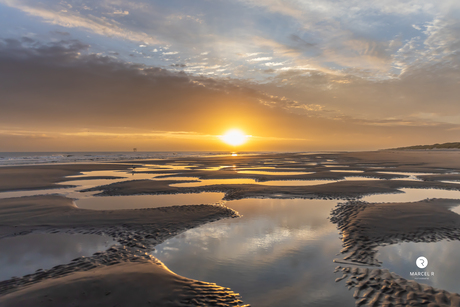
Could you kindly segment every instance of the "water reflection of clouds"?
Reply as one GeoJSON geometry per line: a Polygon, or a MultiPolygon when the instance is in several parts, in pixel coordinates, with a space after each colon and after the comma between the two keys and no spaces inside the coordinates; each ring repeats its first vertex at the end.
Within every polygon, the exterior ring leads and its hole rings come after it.
{"type": "Polygon", "coordinates": [[[9,238],[4,238],[0,240],[0,269],[0,280],[5,280],[15,276],[21,276],[35,272],[38,269],[48,269],[54,266],[70,262],[73,259],[80,256],[89,256],[98,251],[103,251],[116,242],[108,237],[96,235],[82,234],[45,234],[34,233],[26,235],[9,238]]]}
{"type": "Polygon", "coordinates": [[[175,273],[195,279],[214,282],[220,285],[229,287],[241,294],[245,302],[259,306],[332,306],[340,302],[340,306],[354,306],[354,300],[344,286],[334,282],[335,277],[332,272],[335,265],[331,260],[341,248],[341,242],[334,225],[327,220],[330,211],[335,205],[336,201],[320,200],[247,199],[227,202],[226,205],[242,213],[243,218],[223,220],[192,229],[156,247],[154,255],[164,262],[175,273]]]}
{"type": "MultiPolygon", "coordinates": [[[[228,201],[226,205],[240,212],[244,218],[219,221],[191,230],[158,246],[154,254],[176,273],[192,278],[213,282],[229,287],[242,294],[244,302],[261,306],[336,306],[354,306],[353,297],[343,284],[334,282],[336,276],[332,272],[336,265],[331,261],[342,247],[337,230],[326,218],[337,201],[266,199],[246,199],[236,201],[228,201]]],[[[431,279],[433,286],[455,292],[459,274],[455,260],[460,248],[446,245],[435,245],[441,243],[416,243],[402,248],[398,245],[383,247],[380,259],[384,261],[383,266],[408,279],[413,279],[409,274],[409,268],[415,267],[415,259],[422,254],[429,259],[439,257],[436,266],[430,261],[429,268],[437,272],[435,278],[431,279]]],[[[389,196],[395,201],[417,200],[443,196],[456,196],[459,191],[404,189],[408,194],[382,195],[375,195],[376,200],[385,201],[385,197],[389,196]]]]}

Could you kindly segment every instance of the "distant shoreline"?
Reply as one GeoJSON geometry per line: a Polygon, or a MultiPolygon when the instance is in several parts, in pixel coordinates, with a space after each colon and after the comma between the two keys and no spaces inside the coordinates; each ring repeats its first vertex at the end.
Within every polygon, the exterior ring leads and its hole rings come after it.
{"type": "Polygon", "coordinates": [[[389,149],[383,149],[379,151],[460,151],[460,148],[454,148],[450,149],[446,148],[428,148],[422,149],[416,148],[418,149],[408,148],[393,148],[389,149]]]}
{"type": "Polygon", "coordinates": [[[387,149],[385,150],[450,150],[460,150],[460,142],[450,142],[448,143],[444,143],[440,144],[438,143],[430,145],[416,145],[412,146],[402,147],[387,149]]]}

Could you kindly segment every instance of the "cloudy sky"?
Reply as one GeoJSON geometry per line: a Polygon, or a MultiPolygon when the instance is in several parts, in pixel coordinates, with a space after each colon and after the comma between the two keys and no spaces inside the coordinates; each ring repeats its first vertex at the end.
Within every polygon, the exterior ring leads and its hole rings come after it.
{"type": "Polygon", "coordinates": [[[460,0],[378,0],[147,0],[131,1],[109,0],[73,1],[0,0],[0,151],[109,150],[130,150],[134,147],[144,150],[229,150],[217,137],[230,128],[238,128],[253,136],[242,150],[365,150],[410,145],[460,141],[460,0]]]}

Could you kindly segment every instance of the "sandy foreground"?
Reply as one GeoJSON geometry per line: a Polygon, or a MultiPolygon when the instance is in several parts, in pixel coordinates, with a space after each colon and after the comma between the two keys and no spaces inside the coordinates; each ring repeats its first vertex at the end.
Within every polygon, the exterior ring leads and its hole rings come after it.
{"type": "MultiPolygon", "coordinates": [[[[459,204],[460,200],[433,199],[412,203],[371,204],[359,201],[360,196],[382,193],[398,193],[400,188],[436,188],[460,190],[458,184],[441,182],[439,180],[460,180],[460,151],[383,151],[377,152],[316,154],[279,154],[251,156],[199,158],[199,157],[149,161],[164,166],[177,163],[195,166],[180,172],[172,170],[149,170],[142,173],[163,174],[163,180],[140,180],[119,182],[90,189],[103,196],[120,195],[194,193],[209,191],[225,193],[225,199],[237,199],[254,197],[271,198],[330,198],[345,200],[331,214],[330,218],[343,238],[342,257],[335,260],[341,265],[335,270],[344,274],[337,281],[349,278],[345,285],[356,290],[354,295],[358,305],[379,306],[402,306],[422,304],[428,306],[460,306],[458,295],[405,280],[387,270],[376,268],[381,264],[376,257],[377,246],[405,241],[433,242],[445,239],[460,240],[460,216],[448,209],[459,204]],[[265,182],[272,180],[335,180],[327,184],[308,186],[277,186],[250,184],[226,184],[179,188],[170,183],[187,182],[173,177],[194,177],[198,179],[224,179],[249,178],[265,182]],[[408,180],[386,180],[404,178],[396,172],[425,172],[420,181],[408,180]],[[252,174],[235,172],[235,168],[242,170],[265,170],[269,164],[275,170],[270,174],[252,174]],[[339,181],[350,176],[370,177],[382,180],[368,180],[339,181]],[[279,175],[275,172],[305,172],[305,174],[279,175]],[[231,166],[224,169],[208,170],[222,165],[231,166]],[[346,172],[351,169],[361,171],[356,173],[346,172]],[[335,165],[324,166],[332,160],[335,165]]],[[[230,289],[178,276],[166,268],[163,264],[146,252],[165,240],[190,228],[223,218],[238,217],[238,213],[222,205],[200,205],[142,209],[96,211],[77,208],[71,200],[61,195],[0,199],[0,238],[27,234],[33,231],[99,234],[103,233],[114,238],[119,244],[90,257],[82,257],[45,271],[40,270],[32,274],[0,282],[0,306],[242,306],[241,297],[230,289]]],[[[12,191],[62,187],[56,184],[68,180],[62,177],[93,170],[125,170],[140,164],[139,160],[127,163],[28,166],[0,168],[0,191],[12,191]]]]}
{"type": "Polygon", "coordinates": [[[179,276],[168,270],[163,264],[150,261],[144,262],[130,262],[97,268],[88,271],[78,272],[59,278],[48,279],[42,282],[6,295],[1,298],[1,306],[54,306],[58,307],[63,306],[203,306],[208,305],[219,306],[237,306],[241,303],[236,294],[227,288],[220,287],[214,284],[196,281],[179,276]]]}
{"type": "Polygon", "coordinates": [[[70,199],[60,196],[37,196],[5,199],[0,199],[0,237],[25,234],[35,231],[100,234],[110,235],[119,242],[121,246],[111,248],[105,252],[75,259],[71,263],[58,266],[46,271],[41,271],[22,277],[0,282],[0,306],[179,306],[208,305],[223,303],[227,306],[238,306],[242,303],[237,295],[229,289],[220,287],[214,284],[201,282],[181,277],[168,270],[164,265],[146,252],[156,245],[184,230],[212,221],[227,217],[237,217],[238,213],[226,207],[217,205],[194,205],[147,209],[104,211],[87,210],[77,208],[70,199]]]}

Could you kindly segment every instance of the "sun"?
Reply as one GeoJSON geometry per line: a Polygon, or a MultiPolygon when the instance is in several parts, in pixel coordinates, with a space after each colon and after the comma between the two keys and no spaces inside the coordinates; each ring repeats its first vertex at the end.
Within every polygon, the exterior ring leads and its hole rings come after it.
{"type": "Polygon", "coordinates": [[[228,130],[225,134],[220,137],[222,141],[230,145],[234,146],[238,146],[243,144],[247,142],[247,141],[250,136],[245,134],[245,133],[238,129],[230,129],[232,130],[228,130]]]}

